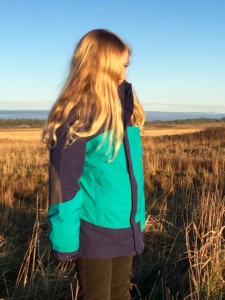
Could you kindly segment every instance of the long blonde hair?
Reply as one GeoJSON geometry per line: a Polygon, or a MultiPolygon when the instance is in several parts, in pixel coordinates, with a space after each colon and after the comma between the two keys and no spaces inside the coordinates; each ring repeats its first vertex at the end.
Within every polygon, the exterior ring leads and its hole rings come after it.
{"type": "MultiPolygon", "coordinates": [[[[123,138],[124,130],[121,115],[121,106],[118,94],[118,84],[121,74],[122,59],[125,52],[131,53],[129,47],[117,35],[107,30],[100,29],[96,30],[92,30],[82,37],[75,50],[72,59],[70,71],[69,75],[63,89],[56,102],[50,111],[46,127],[43,131],[42,136],[43,141],[50,147],[54,147],[57,141],[56,131],[67,119],[71,111],[74,116],[73,122],[70,124],[66,139],[66,145],[74,142],[79,138],[93,136],[103,125],[105,130],[109,135],[109,148],[113,143],[114,147],[113,158],[116,154],[123,138]]],[[[144,124],[144,116],[143,109],[135,96],[134,107],[134,112],[132,118],[134,124],[140,126],[144,124]]]]}

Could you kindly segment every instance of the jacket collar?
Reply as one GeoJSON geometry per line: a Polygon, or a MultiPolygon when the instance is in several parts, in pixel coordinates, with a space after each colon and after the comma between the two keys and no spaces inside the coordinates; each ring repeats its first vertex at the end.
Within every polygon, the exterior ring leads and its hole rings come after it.
{"type": "Polygon", "coordinates": [[[132,85],[129,83],[125,81],[120,85],[118,87],[118,93],[121,101],[123,118],[126,126],[128,123],[129,122],[132,115],[133,114],[134,104],[132,89],[132,85]]]}

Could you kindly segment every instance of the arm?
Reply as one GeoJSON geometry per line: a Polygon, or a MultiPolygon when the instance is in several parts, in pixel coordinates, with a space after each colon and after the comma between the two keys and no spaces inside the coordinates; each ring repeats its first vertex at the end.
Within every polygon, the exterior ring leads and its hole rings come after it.
{"type": "Polygon", "coordinates": [[[65,135],[59,135],[57,141],[55,148],[51,149],[50,154],[49,181],[49,207],[48,216],[51,226],[49,237],[55,257],[59,260],[66,261],[76,258],[78,256],[79,246],[80,215],[82,204],[82,190],[80,189],[79,180],[82,174],[85,157],[86,143],[85,139],[79,139],[69,146],[64,149],[65,139],[66,139],[65,135]]]}

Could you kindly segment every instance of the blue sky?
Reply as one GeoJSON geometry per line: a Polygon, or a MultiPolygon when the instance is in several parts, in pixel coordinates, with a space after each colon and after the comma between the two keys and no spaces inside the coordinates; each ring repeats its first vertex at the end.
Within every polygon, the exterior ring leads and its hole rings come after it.
{"type": "Polygon", "coordinates": [[[22,0],[6,1],[0,0],[0,109],[50,109],[57,97],[67,76],[71,56],[78,41],[87,31],[97,28],[106,28],[116,33],[129,44],[132,49],[132,57],[127,80],[131,82],[141,102],[146,110],[174,111],[201,111],[225,113],[225,0],[142,0],[138,1],[116,0],[111,1],[95,0],[78,1],[66,0],[48,0],[22,0]]]}

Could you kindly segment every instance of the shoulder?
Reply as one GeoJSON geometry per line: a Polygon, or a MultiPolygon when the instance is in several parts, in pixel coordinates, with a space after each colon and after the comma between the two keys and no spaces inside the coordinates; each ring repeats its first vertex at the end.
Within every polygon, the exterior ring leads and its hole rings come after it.
{"type": "Polygon", "coordinates": [[[56,132],[57,138],[61,139],[65,137],[66,137],[67,134],[71,125],[72,125],[75,120],[75,118],[76,118],[73,110],[71,110],[68,116],[64,122],[56,129],[56,132]]]}

